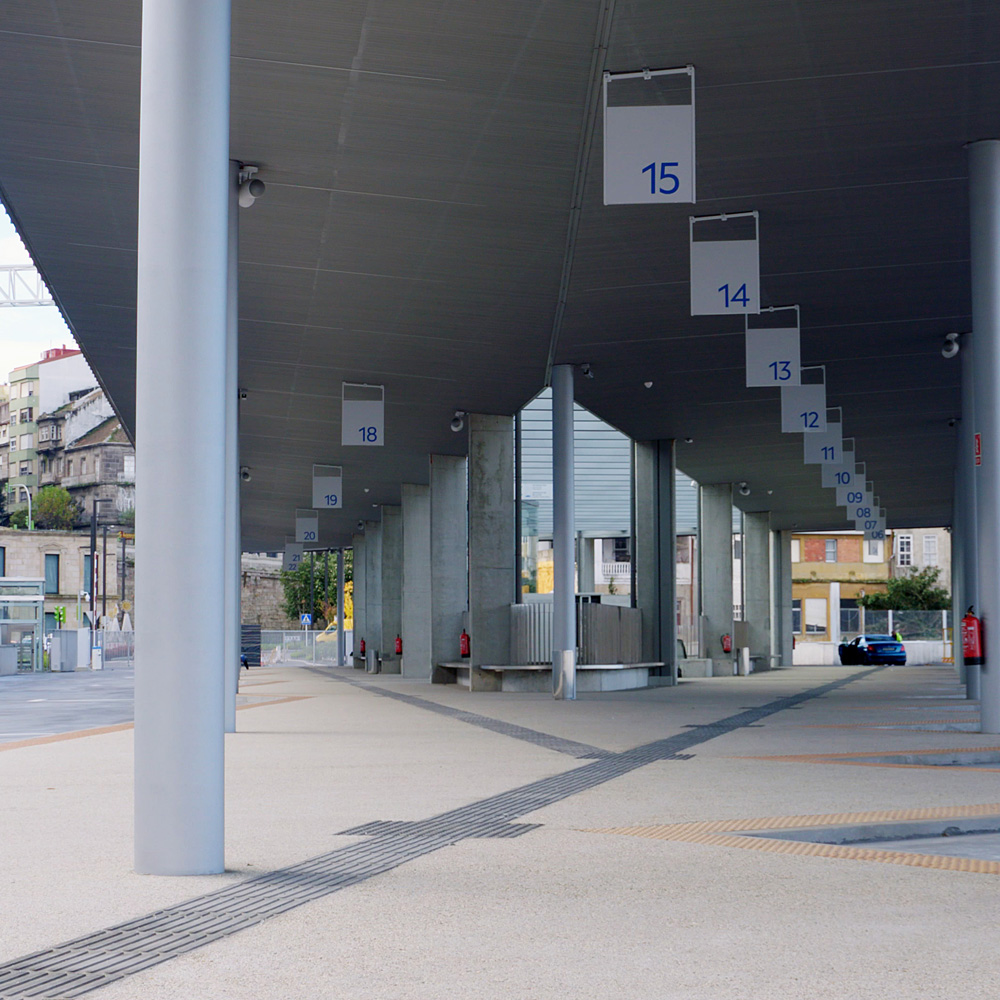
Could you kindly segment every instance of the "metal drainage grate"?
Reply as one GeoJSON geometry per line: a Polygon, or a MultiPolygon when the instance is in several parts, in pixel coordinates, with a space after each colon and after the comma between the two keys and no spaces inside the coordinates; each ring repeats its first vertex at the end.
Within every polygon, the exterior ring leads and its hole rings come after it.
{"type": "Polygon", "coordinates": [[[860,679],[882,668],[875,668],[720,720],[716,723],[596,760],[569,772],[545,778],[424,820],[406,823],[366,824],[377,833],[371,838],[152,913],[0,965],[0,1000],[70,1000],[196,949],[302,905],[368,879],[467,838],[514,836],[513,830],[538,824],[512,824],[520,817],[621,776],[655,761],[688,759],[683,751],[860,679]]]}

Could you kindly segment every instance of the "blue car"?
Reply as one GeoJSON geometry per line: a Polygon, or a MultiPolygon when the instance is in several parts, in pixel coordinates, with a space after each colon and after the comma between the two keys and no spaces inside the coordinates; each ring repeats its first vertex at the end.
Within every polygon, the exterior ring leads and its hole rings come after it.
{"type": "Polygon", "coordinates": [[[906,665],[906,651],[902,643],[890,635],[876,634],[867,634],[858,636],[849,642],[838,646],[841,665],[872,665],[881,664],[906,665]]]}

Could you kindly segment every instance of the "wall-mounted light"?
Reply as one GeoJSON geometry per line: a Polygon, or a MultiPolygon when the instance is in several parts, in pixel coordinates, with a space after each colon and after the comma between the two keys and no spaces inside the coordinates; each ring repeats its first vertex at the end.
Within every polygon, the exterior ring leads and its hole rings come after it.
{"type": "Polygon", "coordinates": [[[461,410],[455,410],[454,415],[450,423],[450,429],[454,432],[459,433],[464,427],[464,418],[467,414],[467,411],[461,410]]]}
{"type": "Polygon", "coordinates": [[[750,488],[747,482],[739,482],[738,491],[742,497],[749,496],[751,492],[750,488]]]}
{"type": "Polygon", "coordinates": [[[945,335],[944,342],[941,351],[943,357],[949,359],[957,356],[960,350],[960,345],[959,340],[960,334],[956,332],[952,332],[945,335]]]}

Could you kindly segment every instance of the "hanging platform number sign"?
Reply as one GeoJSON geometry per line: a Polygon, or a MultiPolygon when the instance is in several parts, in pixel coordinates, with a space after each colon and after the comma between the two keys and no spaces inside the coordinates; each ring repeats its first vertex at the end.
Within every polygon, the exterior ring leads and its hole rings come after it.
{"type": "MultiPolygon", "coordinates": [[[[756,314],[760,312],[759,274],[759,228],[757,211],[701,217],[690,217],[690,285],[691,315],[756,314]]],[[[778,381],[767,384],[789,384],[778,381]]],[[[783,374],[783,369],[779,367],[777,374],[783,374]]],[[[789,361],[785,358],[773,360],[789,361]]]]}
{"type": "Polygon", "coordinates": [[[838,505],[844,507],[849,518],[854,519],[854,510],[858,507],[871,506],[871,500],[870,493],[866,490],[865,479],[863,471],[864,463],[859,463],[855,468],[854,474],[850,475],[848,470],[843,470],[843,474],[838,478],[845,480],[850,478],[851,482],[839,482],[836,487],[836,501],[838,505]]]}
{"type": "Polygon", "coordinates": [[[382,446],[384,442],[384,387],[380,385],[357,384],[344,382],[342,386],[342,446],[382,446]]]}
{"type": "Polygon", "coordinates": [[[858,529],[865,529],[870,521],[874,527],[874,522],[877,518],[879,508],[871,493],[866,491],[861,494],[861,498],[856,500],[848,506],[847,510],[849,519],[853,521],[858,529]]]}
{"type": "Polygon", "coordinates": [[[288,572],[294,572],[299,568],[302,562],[304,549],[302,543],[298,543],[293,539],[286,537],[282,567],[283,571],[288,572]]]}
{"type": "Polygon", "coordinates": [[[826,434],[807,434],[803,435],[804,464],[839,465],[843,462],[843,447],[842,422],[828,422],[828,428],[826,434]]]}
{"type": "Polygon", "coordinates": [[[305,543],[316,543],[318,539],[318,515],[316,511],[311,509],[295,509],[295,541],[305,543]]]}
{"type": "Polygon", "coordinates": [[[342,493],[342,467],[336,466],[314,464],[312,468],[312,507],[318,509],[339,509],[343,508],[342,493]]]}
{"type": "Polygon", "coordinates": [[[866,541],[884,541],[886,530],[886,514],[883,508],[871,527],[867,527],[868,521],[864,528],[866,541]]]}
{"type": "Polygon", "coordinates": [[[801,370],[821,373],[823,381],[781,388],[781,430],[785,433],[825,434],[828,429],[825,378],[825,370],[822,366],[801,370]]]}
{"type": "MultiPolygon", "coordinates": [[[[801,384],[800,338],[798,316],[798,306],[786,307],[795,310],[794,326],[751,328],[749,317],[745,318],[746,386],[751,387],[797,386],[801,384]]],[[[772,308],[764,311],[771,312],[776,310],[772,308]]]]}
{"type": "Polygon", "coordinates": [[[822,486],[826,488],[836,488],[854,485],[856,477],[856,471],[855,455],[853,450],[849,451],[844,450],[843,465],[823,465],[821,469],[821,478],[822,486]]]}
{"type": "Polygon", "coordinates": [[[695,145],[694,66],[603,74],[604,129],[604,204],[695,203],[695,145]],[[678,89],[671,77],[689,76],[690,88],[678,89]]]}

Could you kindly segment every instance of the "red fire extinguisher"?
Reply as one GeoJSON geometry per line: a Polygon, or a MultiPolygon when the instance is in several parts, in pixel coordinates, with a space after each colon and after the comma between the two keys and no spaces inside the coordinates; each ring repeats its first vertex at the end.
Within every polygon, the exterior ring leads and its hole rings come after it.
{"type": "Polygon", "coordinates": [[[470,657],[470,638],[464,627],[460,637],[460,655],[462,658],[466,658],[470,657]]]}
{"type": "Polygon", "coordinates": [[[400,635],[398,634],[395,640],[395,652],[398,656],[402,654],[402,640],[400,635]]]}
{"type": "Polygon", "coordinates": [[[360,641],[360,654],[362,657],[365,656],[366,648],[365,639],[362,637],[360,641]]]}
{"type": "Polygon", "coordinates": [[[723,652],[728,653],[732,653],[732,637],[728,634],[723,634],[720,639],[722,646],[723,652]]]}
{"type": "Polygon", "coordinates": [[[984,664],[982,622],[973,613],[973,609],[971,605],[961,621],[961,630],[963,654],[966,665],[979,666],[984,664]]]}

